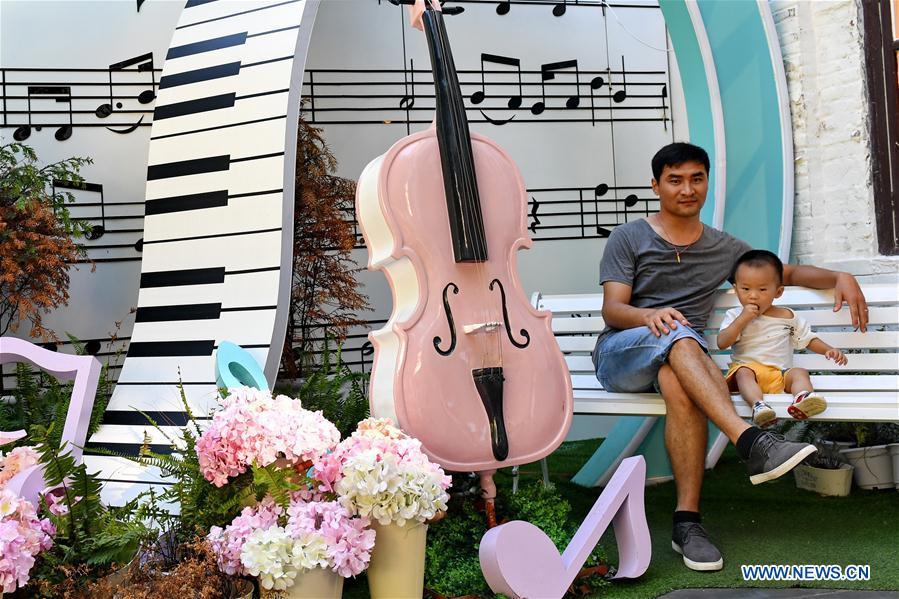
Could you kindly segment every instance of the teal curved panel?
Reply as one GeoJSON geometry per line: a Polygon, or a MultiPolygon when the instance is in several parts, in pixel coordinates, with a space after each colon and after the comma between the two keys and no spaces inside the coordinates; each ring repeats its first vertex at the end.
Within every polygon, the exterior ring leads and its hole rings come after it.
{"type": "Polygon", "coordinates": [[[792,140],[788,118],[784,124],[782,102],[785,91],[779,46],[766,29],[765,17],[771,18],[766,4],[749,1],[706,0],[698,3],[714,59],[724,117],[728,174],[726,189],[727,199],[723,229],[756,247],[770,250],[788,259],[792,209],[792,140]],[[775,57],[781,64],[774,64],[775,57]]]}
{"type": "Polygon", "coordinates": [[[710,82],[703,56],[701,46],[703,42],[696,30],[686,3],[682,0],[661,0],[660,5],[674,50],[685,98],[689,136],[691,143],[701,146],[708,152],[712,169],[710,175],[710,195],[701,213],[702,222],[720,227],[723,222],[724,197],[717,197],[713,192],[716,188],[717,180],[723,176],[724,156],[718,156],[715,140],[715,131],[713,103],[718,103],[716,82],[710,82]],[[716,216],[716,206],[719,212],[716,216]]]}

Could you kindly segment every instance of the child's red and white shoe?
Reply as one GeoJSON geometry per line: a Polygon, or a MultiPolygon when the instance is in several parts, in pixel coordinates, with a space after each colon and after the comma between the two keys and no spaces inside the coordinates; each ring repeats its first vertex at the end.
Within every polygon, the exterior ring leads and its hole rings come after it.
{"type": "Polygon", "coordinates": [[[799,393],[795,396],[792,404],[787,409],[788,413],[796,420],[803,420],[817,415],[823,412],[827,406],[826,400],[820,395],[814,392],[809,392],[805,391],[799,393]]]}

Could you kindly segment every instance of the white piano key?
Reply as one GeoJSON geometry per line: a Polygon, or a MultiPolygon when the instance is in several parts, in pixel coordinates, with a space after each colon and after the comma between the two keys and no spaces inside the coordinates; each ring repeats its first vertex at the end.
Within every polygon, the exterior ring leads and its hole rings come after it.
{"type": "MultiPolygon", "coordinates": [[[[222,127],[265,118],[283,116],[287,114],[288,104],[288,93],[284,92],[249,98],[236,100],[233,107],[214,110],[153,121],[152,136],[157,137],[216,127],[222,127]]],[[[231,128],[236,144],[240,138],[240,134],[237,129],[231,128]]]]}
{"type": "Polygon", "coordinates": [[[101,424],[91,439],[91,443],[100,445],[108,443],[114,443],[139,445],[143,443],[146,434],[149,438],[151,444],[156,445],[170,446],[172,442],[180,442],[183,428],[179,426],[163,426],[155,427],[151,425],[115,425],[101,424]]]}
{"type": "Polygon", "coordinates": [[[228,256],[227,262],[229,270],[250,270],[280,264],[282,236],[281,231],[270,232],[247,235],[189,240],[176,242],[169,242],[144,246],[143,257],[144,269],[159,271],[177,269],[182,270],[214,267],[223,263],[223,257],[228,256]]]}
{"type": "Polygon", "coordinates": [[[218,129],[156,140],[149,147],[148,165],[188,160],[201,156],[209,156],[230,153],[232,159],[282,152],[284,148],[284,121],[279,119],[240,126],[240,133],[235,137],[235,128],[218,129]]]}
{"type": "Polygon", "coordinates": [[[186,231],[195,236],[235,233],[257,230],[271,229],[282,225],[283,211],[283,193],[275,193],[228,199],[228,206],[160,214],[146,217],[153,220],[152,228],[148,227],[145,233],[145,241],[151,241],[181,237],[186,231]],[[190,221],[191,226],[186,226],[186,221],[190,221]]]}
{"type": "MultiPolygon", "coordinates": [[[[298,29],[289,29],[256,37],[247,38],[242,45],[225,47],[214,50],[168,59],[165,66],[165,75],[177,74],[194,70],[238,61],[245,65],[295,54],[298,29]]],[[[165,92],[172,88],[159,90],[165,92]]]]}
{"type": "MultiPolygon", "coordinates": [[[[146,181],[147,200],[220,190],[225,188],[232,195],[257,192],[262,190],[281,189],[284,185],[284,156],[275,156],[271,157],[231,163],[227,171],[220,171],[146,181]]],[[[227,153],[229,148],[221,148],[220,152],[227,153]]]]}
{"type": "MultiPolygon", "coordinates": [[[[170,48],[246,31],[252,34],[298,25],[303,15],[305,2],[299,2],[277,6],[270,5],[279,4],[284,0],[255,2],[254,9],[266,5],[272,6],[266,9],[187,27],[181,27],[209,19],[198,17],[199,12],[194,13],[190,11],[199,11],[202,7],[194,7],[182,13],[182,17],[190,20],[180,21],[172,36],[170,48]]],[[[208,5],[211,12],[216,12],[217,16],[238,13],[242,10],[229,10],[221,12],[222,7],[236,6],[232,3],[215,2],[208,5]],[[212,11],[212,4],[218,5],[219,9],[212,11]]]]}
{"type": "MultiPolygon", "coordinates": [[[[169,382],[176,383],[180,381],[213,382],[215,378],[214,373],[214,359],[215,353],[211,356],[148,357],[130,357],[124,362],[119,380],[125,382],[169,382]],[[179,378],[179,367],[181,373],[179,378]]],[[[265,364],[269,348],[245,348],[259,364],[265,364]]],[[[246,345],[244,341],[240,339],[226,339],[240,345],[246,345]]]]}
{"type": "Polygon", "coordinates": [[[244,343],[256,345],[269,343],[271,339],[271,331],[274,326],[275,309],[244,311],[222,312],[219,319],[149,322],[136,322],[132,334],[132,341],[148,342],[157,341],[184,341],[208,339],[242,339],[244,343]]]}
{"type": "MultiPolygon", "coordinates": [[[[119,385],[115,389],[107,407],[107,411],[128,411],[132,410],[151,411],[183,411],[183,405],[179,390],[175,385],[119,385]]],[[[196,417],[208,417],[212,410],[218,407],[218,391],[214,384],[208,385],[191,385],[183,385],[184,392],[188,405],[196,417]]]]}
{"type": "Polygon", "coordinates": [[[162,239],[174,239],[187,236],[214,235],[271,229],[281,226],[283,194],[279,192],[238,198],[229,198],[227,206],[154,215],[146,217],[153,220],[153,240],[162,239]],[[160,238],[156,237],[156,233],[162,233],[166,236],[160,238]]]}
{"type": "Polygon", "coordinates": [[[274,305],[280,285],[280,272],[274,270],[268,271],[238,274],[233,275],[227,274],[223,284],[190,285],[149,288],[140,289],[138,307],[158,306],[193,303],[212,303],[221,302],[224,307],[236,307],[266,305],[274,305]],[[259,303],[261,298],[263,303],[259,303]]]}

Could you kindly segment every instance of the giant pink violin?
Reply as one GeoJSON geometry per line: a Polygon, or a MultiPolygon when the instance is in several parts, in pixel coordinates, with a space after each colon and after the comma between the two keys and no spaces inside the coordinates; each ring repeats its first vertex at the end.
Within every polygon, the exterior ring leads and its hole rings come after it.
{"type": "Polygon", "coordinates": [[[416,0],[411,10],[413,26],[425,30],[436,87],[436,125],[402,139],[366,167],[357,186],[356,210],[369,251],[369,268],[383,271],[390,283],[395,307],[386,326],[369,334],[375,350],[369,393],[372,415],[393,418],[404,431],[420,439],[428,456],[448,470],[490,475],[498,468],[537,461],[552,452],[565,438],[572,419],[572,388],[565,362],[551,331],[551,315],[531,307],[517,277],[517,250],[532,246],[527,229],[527,195],[520,172],[507,153],[487,137],[470,134],[440,5],[434,0],[416,0]]]}

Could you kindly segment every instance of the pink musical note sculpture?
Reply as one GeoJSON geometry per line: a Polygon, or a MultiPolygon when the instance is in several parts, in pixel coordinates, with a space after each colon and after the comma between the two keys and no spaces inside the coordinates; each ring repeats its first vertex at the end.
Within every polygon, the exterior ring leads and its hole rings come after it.
{"type": "MultiPolygon", "coordinates": [[[[101,369],[100,361],[91,356],[69,355],[50,351],[23,340],[10,337],[0,337],[0,364],[11,362],[28,362],[64,381],[75,379],[61,441],[78,463],[81,459],[101,369]]],[[[36,465],[22,471],[9,481],[6,488],[37,504],[39,495],[46,488],[41,465],[36,465]]],[[[9,443],[25,436],[26,431],[21,430],[10,432],[0,432],[0,444],[9,443]]]]}
{"type": "Polygon", "coordinates": [[[609,524],[613,523],[620,561],[616,578],[635,578],[641,576],[649,566],[651,555],[651,542],[644,509],[644,492],[646,465],[642,455],[624,459],[561,556],[552,541],[536,526],[524,521],[513,521],[489,530],[481,540],[479,554],[482,571],[492,591],[517,598],[543,599],[562,598],[609,524]]]}

